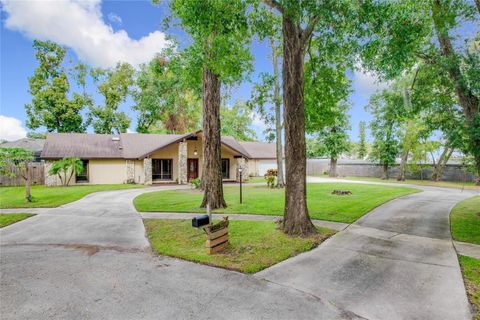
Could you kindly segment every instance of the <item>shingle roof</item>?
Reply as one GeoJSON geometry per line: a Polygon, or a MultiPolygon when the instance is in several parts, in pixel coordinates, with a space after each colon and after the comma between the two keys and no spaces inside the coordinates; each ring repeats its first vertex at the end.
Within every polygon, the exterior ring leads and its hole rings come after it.
{"type": "MultiPolygon", "coordinates": [[[[57,159],[67,157],[76,157],[84,159],[112,159],[116,158],[131,159],[140,159],[171,144],[199,133],[197,132],[185,134],[150,134],[128,133],[117,135],[103,134],[63,133],[52,133],[48,134],[47,138],[41,157],[45,159],[57,159]]],[[[249,154],[241,144],[236,141],[233,137],[226,136],[222,138],[222,143],[226,146],[248,158],[251,158],[249,154]]]]}
{"type": "Polygon", "coordinates": [[[240,145],[247,151],[251,158],[258,159],[275,159],[276,157],[276,147],[275,143],[259,142],[239,142],[240,145]]]}
{"type": "Polygon", "coordinates": [[[49,133],[41,155],[42,158],[49,159],[55,159],[67,157],[76,157],[86,159],[105,158],[109,159],[118,158],[123,158],[123,154],[120,140],[115,141],[114,137],[119,137],[118,135],[104,134],[63,133],[49,133]]]}
{"type": "Polygon", "coordinates": [[[42,151],[45,143],[45,139],[44,139],[23,138],[18,140],[6,142],[0,144],[0,148],[21,148],[32,151],[36,154],[40,154],[42,151]]]}

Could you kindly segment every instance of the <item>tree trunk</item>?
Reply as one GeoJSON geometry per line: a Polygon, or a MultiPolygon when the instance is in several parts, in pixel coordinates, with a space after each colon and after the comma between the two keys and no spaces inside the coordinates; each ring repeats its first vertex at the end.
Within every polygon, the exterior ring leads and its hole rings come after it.
{"type": "MultiPolygon", "coordinates": [[[[462,108],[465,115],[467,127],[471,127],[475,125],[475,120],[479,112],[480,104],[479,100],[468,87],[461,73],[458,59],[453,47],[448,31],[445,20],[446,11],[440,0],[434,0],[432,8],[432,16],[438,41],[440,46],[440,51],[441,55],[448,59],[448,64],[445,69],[448,73],[455,89],[459,104],[462,108]]],[[[478,178],[477,185],[480,185],[480,137],[474,133],[477,130],[469,130],[469,132],[474,158],[475,158],[478,178]]],[[[476,4],[480,12],[480,5],[478,0],[476,0],[476,4]]]]}
{"type": "Polygon", "coordinates": [[[203,122],[203,160],[202,183],[204,192],[204,196],[201,207],[205,207],[208,203],[211,209],[222,208],[226,208],[223,192],[221,165],[221,147],[220,124],[220,108],[221,98],[220,94],[221,84],[217,76],[211,71],[203,67],[202,92],[203,122]]]}
{"type": "MultiPolygon", "coordinates": [[[[477,9],[479,12],[480,14],[480,0],[475,0],[475,2],[477,9]]],[[[480,168],[478,168],[479,170],[480,173],[480,168]]]]}
{"type": "Polygon", "coordinates": [[[338,176],[337,171],[337,159],[335,158],[331,158],[330,160],[330,164],[329,177],[336,177],[338,176]]]}
{"type": "Polygon", "coordinates": [[[453,148],[445,147],[441,155],[438,160],[438,161],[434,166],[431,179],[433,181],[437,181],[442,177],[444,169],[452,154],[454,150],[453,148]]]}
{"type": "Polygon", "coordinates": [[[384,164],[383,167],[383,174],[382,178],[383,180],[387,180],[389,179],[388,172],[388,164],[384,164]]]}
{"type": "Polygon", "coordinates": [[[276,134],[275,133],[276,141],[276,157],[278,173],[277,174],[277,181],[276,188],[283,188],[285,184],[284,182],[283,161],[282,134],[282,123],[280,87],[279,81],[278,58],[278,53],[273,36],[270,40],[270,43],[272,51],[272,57],[274,80],[274,98],[275,112],[276,134]]]}
{"type": "Polygon", "coordinates": [[[26,201],[31,202],[31,181],[30,168],[30,164],[27,164],[26,166],[26,170],[25,189],[25,195],[26,201]]]}
{"type": "Polygon", "coordinates": [[[282,19],[283,45],[283,90],[284,112],[285,140],[286,172],[285,209],[283,223],[283,229],[286,234],[291,235],[307,236],[316,233],[316,229],[311,221],[308,213],[306,197],[306,156],[304,106],[304,44],[301,30],[289,17],[284,15],[282,19]]]}
{"type": "Polygon", "coordinates": [[[404,150],[404,152],[402,153],[399,176],[397,177],[397,181],[405,181],[406,171],[406,164],[408,160],[409,150],[404,150]]]}

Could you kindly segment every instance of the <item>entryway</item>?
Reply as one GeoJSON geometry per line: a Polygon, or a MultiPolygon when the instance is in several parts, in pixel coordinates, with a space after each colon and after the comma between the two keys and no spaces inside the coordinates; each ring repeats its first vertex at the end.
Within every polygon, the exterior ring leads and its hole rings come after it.
{"type": "Polygon", "coordinates": [[[198,159],[190,159],[192,158],[188,159],[187,160],[188,171],[187,176],[187,180],[190,181],[193,179],[199,178],[198,177],[198,159]]]}

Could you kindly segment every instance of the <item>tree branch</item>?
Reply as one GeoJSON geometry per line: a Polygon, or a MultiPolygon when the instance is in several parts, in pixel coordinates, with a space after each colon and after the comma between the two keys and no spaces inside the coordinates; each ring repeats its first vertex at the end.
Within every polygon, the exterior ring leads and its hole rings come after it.
{"type": "Polygon", "coordinates": [[[318,16],[315,15],[310,21],[308,25],[301,35],[302,39],[302,45],[303,45],[309,40],[318,21],[318,16]]]}
{"type": "Polygon", "coordinates": [[[283,16],[284,13],[284,9],[283,7],[278,1],[274,0],[263,0],[264,3],[270,7],[275,9],[279,11],[283,16]]]}

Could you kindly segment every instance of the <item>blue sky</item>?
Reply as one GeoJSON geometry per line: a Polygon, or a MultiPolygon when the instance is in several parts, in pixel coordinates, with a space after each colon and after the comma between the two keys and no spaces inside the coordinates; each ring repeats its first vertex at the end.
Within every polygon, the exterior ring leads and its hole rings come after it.
{"type": "MultiPolygon", "coordinates": [[[[165,35],[161,30],[162,19],[168,12],[166,5],[154,6],[148,1],[126,1],[72,0],[39,3],[4,0],[0,0],[2,4],[0,34],[0,72],[0,139],[10,140],[19,138],[29,131],[25,126],[26,115],[24,105],[30,102],[31,98],[28,92],[28,77],[32,75],[37,64],[32,46],[33,39],[52,40],[68,48],[68,56],[66,60],[75,63],[80,60],[94,66],[103,66],[114,65],[119,59],[136,65],[147,61],[166,45],[165,35]]],[[[370,121],[370,116],[364,109],[370,95],[382,85],[377,85],[372,75],[355,72],[349,75],[353,80],[350,100],[351,138],[356,141],[358,134],[358,124],[360,120],[370,121]]],[[[259,73],[271,71],[271,64],[268,58],[269,50],[267,44],[254,41],[251,48],[255,59],[254,64],[255,70],[250,79],[255,82],[259,73]]],[[[251,81],[245,81],[237,86],[233,93],[234,99],[246,100],[250,97],[251,81]]],[[[136,127],[136,115],[131,109],[132,101],[128,101],[120,107],[132,117],[131,131],[136,127]]],[[[181,30],[171,30],[183,46],[188,45],[188,38],[181,30]]],[[[256,117],[252,125],[258,136],[262,140],[263,123],[256,117]]],[[[93,84],[89,82],[88,91],[95,91],[93,84]]]]}

